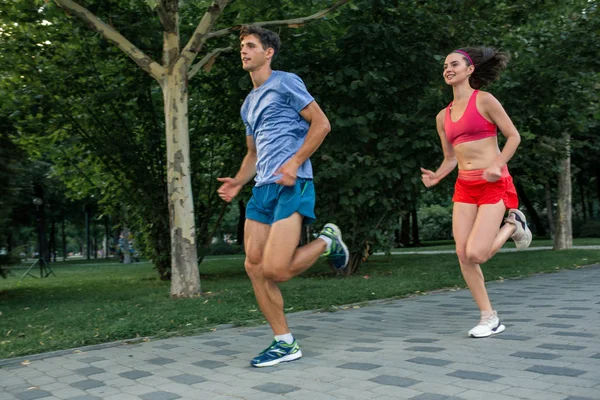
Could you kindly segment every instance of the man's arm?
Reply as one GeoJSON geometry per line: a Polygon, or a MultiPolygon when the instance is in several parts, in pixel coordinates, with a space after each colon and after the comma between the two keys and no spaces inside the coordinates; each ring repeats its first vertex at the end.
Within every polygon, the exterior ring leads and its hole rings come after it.
{"type": "Polygon", "coordinates": [[[217,191],[220,197],[227,202],[231,202],[237,195],[243,186],[244,185],[253,178],[256,173],[257,149],[253,138],[250,134],[246,136],[247,149],[247,153],[244,158],[238,172],[234,178],[228,177],[217,178],[217,180],[223,183],[217,191]]]}
{"type": "Polygon", "coordinates": [[[248,182],[254,177],[256,173],[257,151],[255,143],[253,137],[250,135],[246,135],[247,152],[243,160],[239,170],[234,179],[242,186],[248,182]]]}
{"type": "Polygon", "coordinates": [[[297,169],[318,149],[328,133],[330,132],[331,127],[328,119],[316,101],[313,101],[300,111],[300,115],[308,122],[310,126],[303,144],[300,148],[276,173],[283,175],[276,183],[288,186],[295,184],[297,169]]]}

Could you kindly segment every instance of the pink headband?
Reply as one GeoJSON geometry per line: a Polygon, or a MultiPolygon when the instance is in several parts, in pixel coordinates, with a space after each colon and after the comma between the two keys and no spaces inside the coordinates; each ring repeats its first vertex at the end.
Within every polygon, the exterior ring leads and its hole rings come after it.
{"type": "Polygon", "coordinates": [[[459,53],[463,55],[467,58],[470,63],[470,64],[474,66],[474,64],[471,58],[465,51],[461,50],[456,50],[453,52],[458,53],[459,53]]]}

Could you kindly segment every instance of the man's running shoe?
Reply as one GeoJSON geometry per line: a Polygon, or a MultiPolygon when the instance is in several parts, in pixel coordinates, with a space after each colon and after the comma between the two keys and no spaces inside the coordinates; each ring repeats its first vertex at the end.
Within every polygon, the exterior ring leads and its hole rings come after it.
{"type": "Polygon", "coordinates": [[[491,316],[481,319],[478,325],[473,328],[469,331],[469,336],[475,338],[481,338],[491,336],[491,335],[503,332],[505,330],[505,326],[501,323],[497,315],[496,311],[493,311],[491,316]]]}
{"type": "Polygon", "coordinates": [[[254,367],[266,367],[275,365],[284,362],[292,361],[302,357],[302,353],[295,339],[291,345],[283,341],[278,341],[274,340],[270,346],[264,350],[249,363],[254,367]]]}
{"type": "Polygon", "coordinates": [[[327,223],[319,234],[326,236],[332,240],[331,248],[324,253],[331,265],[338,271],[343,270],[347,265],[349,261],[350,255],[348,248],[342,240],[342,235],[338,226],[332,223],[327,223]]]}
{"type": "Polygon", "coordinates": [[[514,241],[517,249],[520,250],[527,248],[530,244],[532,240],[532,234],[530,230],[527,225],[525,216],[520,210],[516,209],[510,209],[508,216],[504,221],[513,224],[516,228],[514,232],[511,237],[514,241]]]}

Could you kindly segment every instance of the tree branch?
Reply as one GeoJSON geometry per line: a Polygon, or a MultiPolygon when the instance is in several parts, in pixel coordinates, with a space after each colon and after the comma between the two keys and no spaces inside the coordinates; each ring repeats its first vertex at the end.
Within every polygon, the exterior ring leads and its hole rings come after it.
{"type": "Polygon", "coordinates": [[[177,14],[178,5],[177,1],[173,2],[172,0],[158,0],[156,8],[159,18],[165,32],[172,33],[177,31],[177,25],[176,20],[173,16],[177,14]]]}
{"type": "Polygon", "coordinates": [[[246,25],[260,26],[275,25],[287,25],[290,27],[298,27],[312,20],[319,19],[350,1],[351,0],[339,0],[331,6],[307,17],[303,17],[281,20],[258,22],[237,25],[227,28],[212,32],[207,35],[207,38],[219,37],[227,35],[235,31],[240,30],[241,26],[246,25]]]}
{"type": "Polygon", "coordinates": [[[217,19],[229,2],[229,0],[214,0],[210,7],[209,7],[196,28],[190,39],[182,51],[180,56],[187,60],[188,65],[192,65],[191,64],[198,53],[202,48],[207,39],[207,35],[212,29],[217,19]]]}
{"type": "Polygon", "coordinates": [[[84,23],[91,29],[100,33],[107,40],[113,43],[133,60],[138,66],[149,74],[158,81],[161,82],[165,73],[165,69],[140,50],[113,28],[102,21],[88,10],[75,2],[71,0],[54,0],[57,5],[65,10],[69,14],[71,14],[84,23]]]}
{"type": "Polygon", "coordinates": [[[191,68],[188,74],[188,80],[190,80],[202,67],[208,63],[212,63],[221,52],[231,51],[233,48],[231,46],[224,48],[218,48],[205,55],[200,61],[191,68]]]}

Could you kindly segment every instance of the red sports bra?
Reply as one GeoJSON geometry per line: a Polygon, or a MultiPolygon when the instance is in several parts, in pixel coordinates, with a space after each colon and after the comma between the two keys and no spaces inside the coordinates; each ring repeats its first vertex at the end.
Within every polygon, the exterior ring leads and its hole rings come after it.
{"type": "Polygon", "coordinates": [[[497,135],[497,128],[495,124],[485,119],[478,111],[476,105],[476,100],[479,90],[475,90],[469,99],[468,104],[462,116],[457,122],[453,122],[451,118],[450,109],[453,103],[450,103],[446,109],[444,127],[446,136],[453,147],[462,143],[492,137],[497,135]]]}

